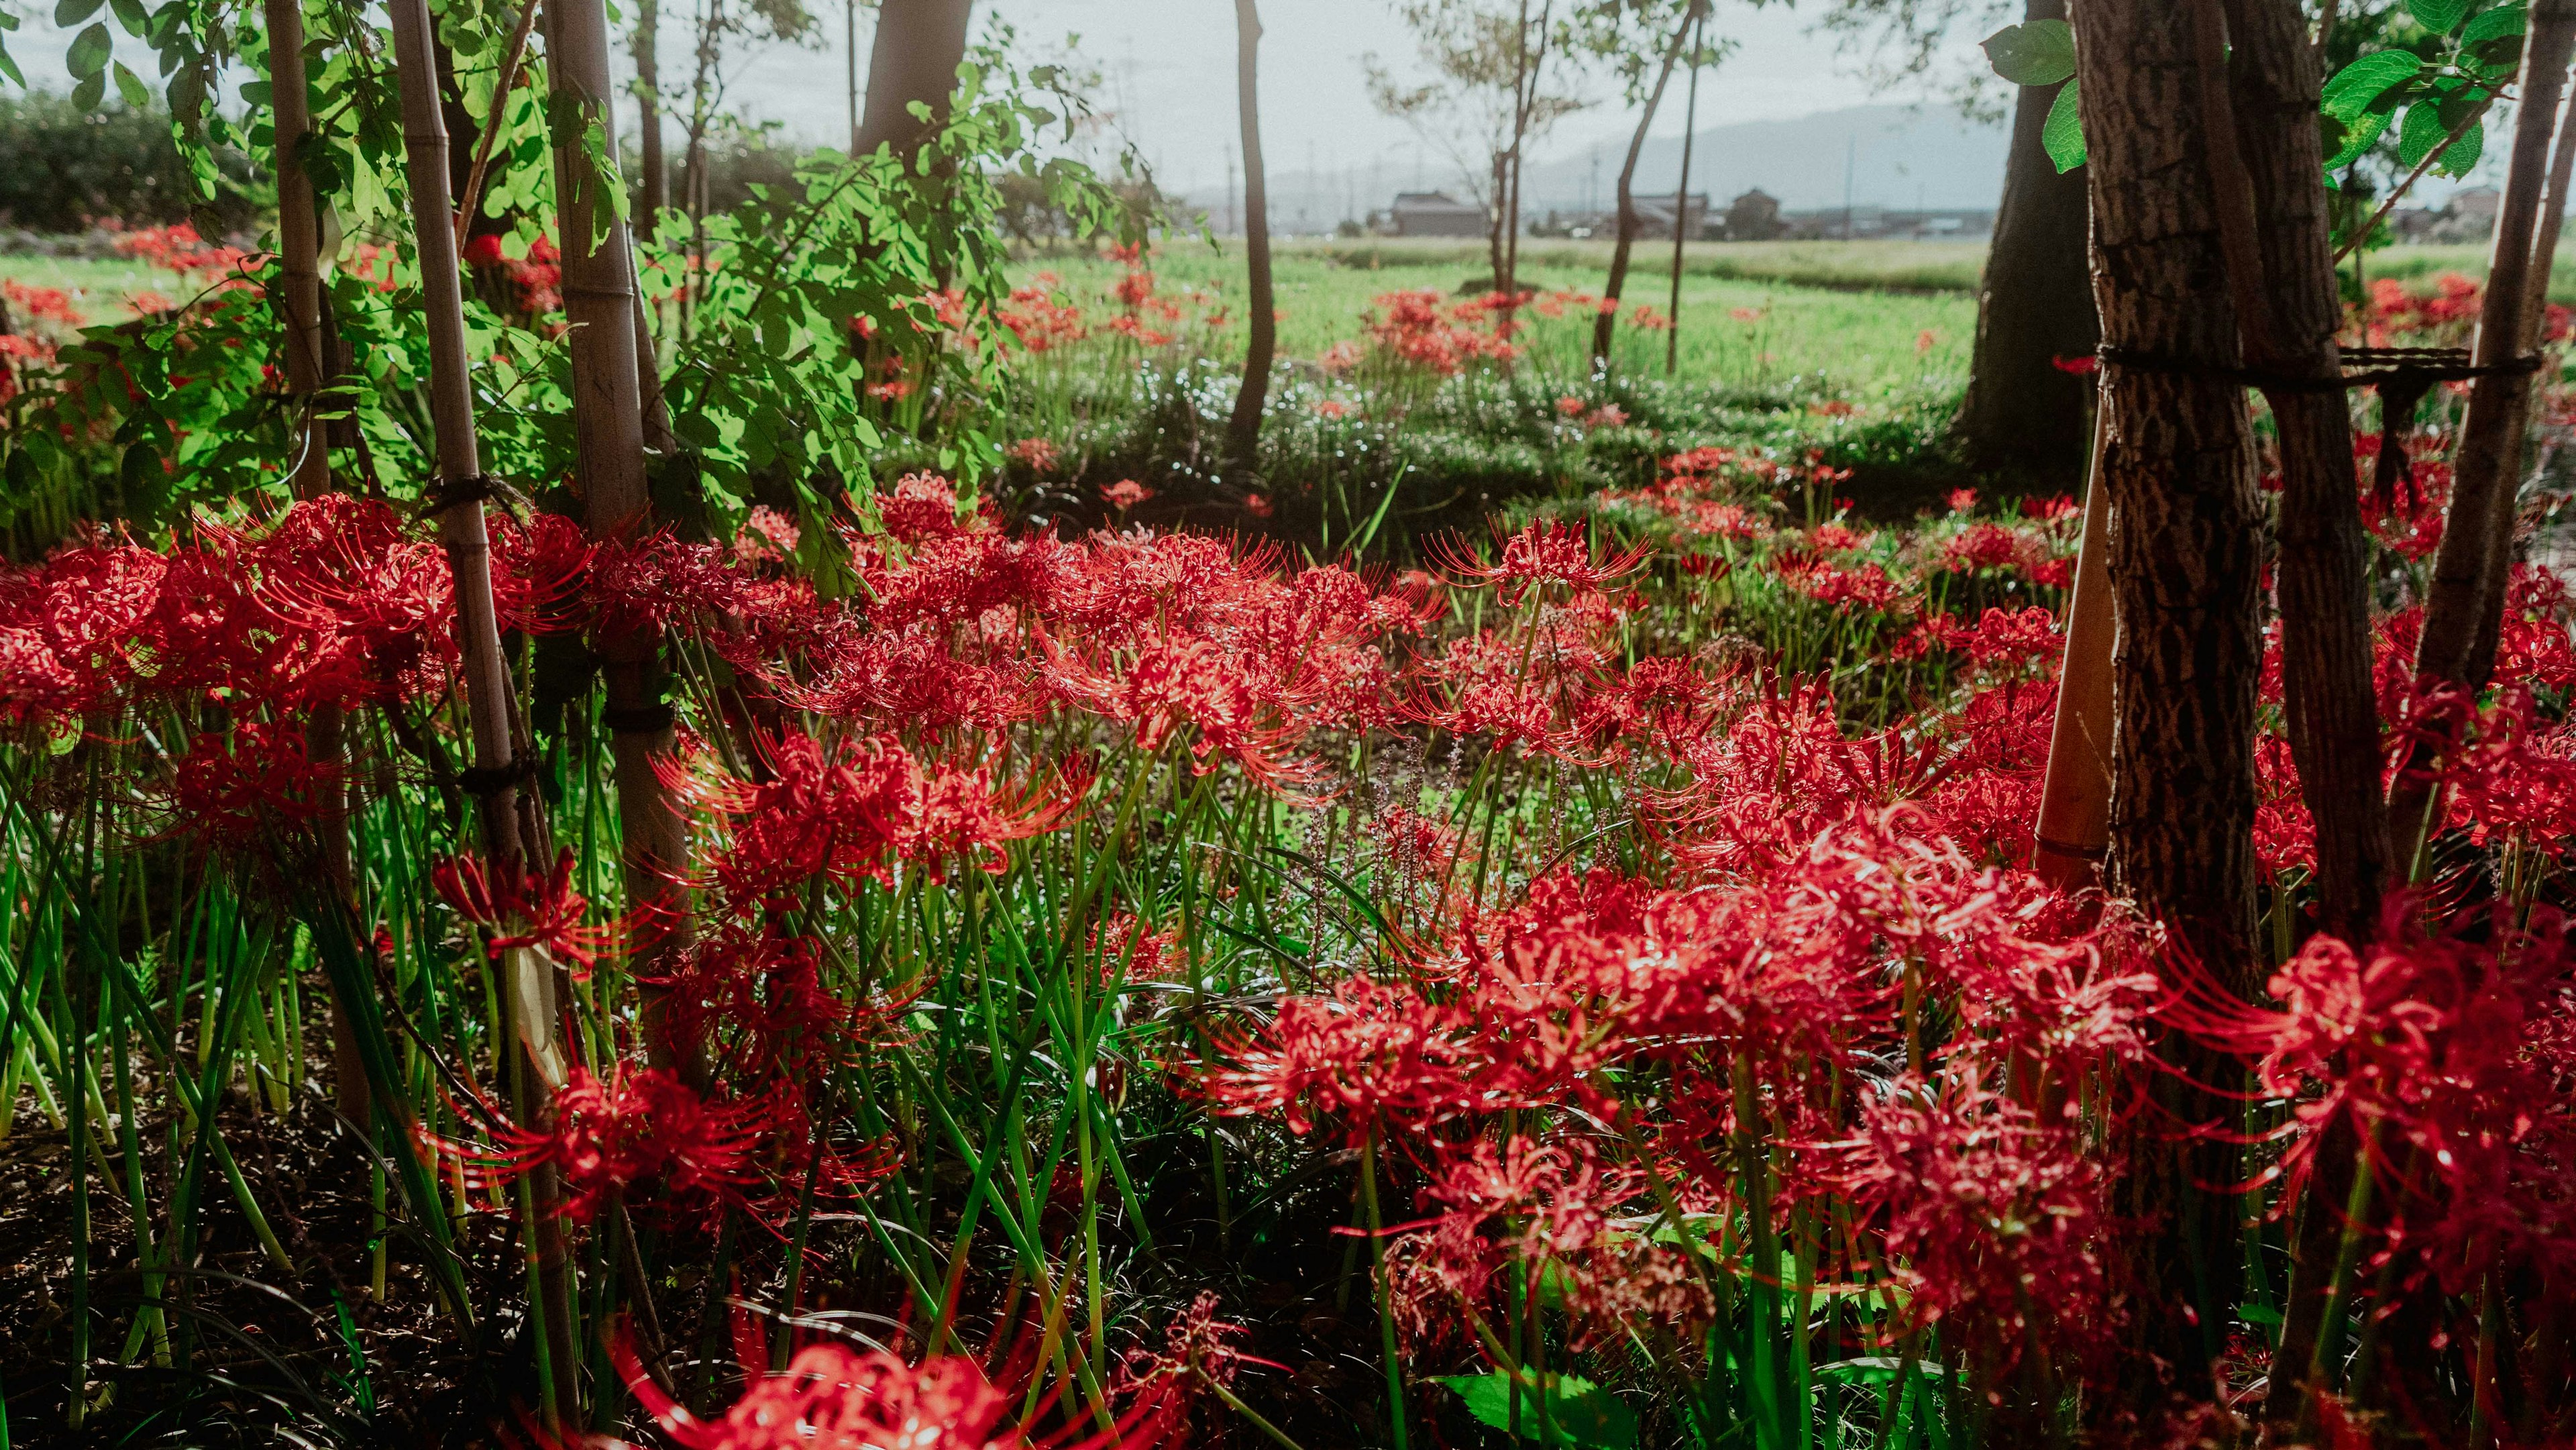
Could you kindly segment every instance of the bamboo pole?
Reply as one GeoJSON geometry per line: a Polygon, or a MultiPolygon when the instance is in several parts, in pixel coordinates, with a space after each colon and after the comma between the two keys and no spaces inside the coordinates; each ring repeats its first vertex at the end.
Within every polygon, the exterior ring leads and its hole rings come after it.
{"type": "Polygon", "coordinates": [[[1705,42],[1706,12],[1701,10],[1692,47],[1692,63],[1687,91],[1684,138],[1673,223],[1674,234],[1667,321],[1667,377],[1678,374],[1678,320],[1681,297],[1687,226],[1687,204],[1696,118],[1696,101],[1705,42]]]}
{"type": "MultiPolygon", "coordinates": [[[[564,303],[570,324],[576,466],[590,535],[604,544],[632,543],[651,529],[636,273],[629,231],[612,198],[617,176],[594,165],[593,156],[612,156],[608,27],[602,0],[547,0],[550,74],[557,122],[595,133],[556,135],[564,303]]],[[[674,715],[663,701],[659,638],[642,631],[598,642],[606,700],[602,716],[611,733],[624,851],[624,876],[639,980],[659,980],[689,941],[688,903],[678,880],[687,863],[685,825],[654,769],[654,759],[672,750],[674,715]]],[[[643,985],[641,1028],[655,1065],[678,1063],[659,989],[643,985]]]]}
{"type": "MultiPolygon", "coordinates": [[[[297,500],[312,500],[332,491],[328,444],[316,414],[325,356],[320,292],[318,206],[299,152],[312,130],[301,0],[263,0],[268,35],[274,157],[279,206],[277,303],[284,326],[285,373],[295,422],[291,432],[295,452],[287,476],[297,500]]],[[[348,1011],[333,990],[330,1029],[337,1109],[364,1133],[373,1123],[372,1095],[348,1011]]],[[[347,835],[348,791],[344,770],[324,784],[316,825],[322,869],[339,901],[355,902],[354,871],[347,835]]],[[[320,765],[346,767],[346,711],[333,701],[314,707],[305,728],[307,754],[320,765]]]]}
{"type": "Polygon", "coordinates": [[[2032,871],[2060,891],[2092,885],[2107,851],[2112,719],[2112,658],[2116,624],[2107,565],[2109,516],[2108,493],[2099,478],[2108,418],[2097,393],[2084,514],[2073,591],[2069,603],[2057,701],[2037,823],[2032,871]]]}
{"type": "MultiPolygon", "coordinates": [[[[435,83],[433,37],[425,0],[390,0],[425,323],[431,350],[431,410],[437,448],[439,534],[451,567],[474,765],[467,782],[479,801],[486,856],[500,878],[544,869],[534,850],[534,822],[522,817],[513,737],[516,712],[494,604],[483,499],[492,486],[482,473],[464,334],[461,283],[447,180],[449,143],[435,83]]],[[[558,1426],[575,1422],[579,1358],[572,1317],[573,1273],[565,1246],[560,1187],[550,1166],[531,1174],[531,1211],[549,1412],[558,1426]]],[[[519,949],[505,958],[510,1016],[526,1062],[510,1070],[514,1114],[523,1124],[541,1122],[567,1072],[554,1041],[557,1017],[553,966],[539,949],[519,949]]]]}
{"type": "MultiPolygon", "coordinates": [[[[2535,374],[2508,368],[2474,380],[2455,463],[2452,496],[2429,588],[2416,661],[2416,679],[2448,682],[2473,692],[2483,687],[2491,672],[2509,566],[2517,489],[2535,374]]],[[[2553,257],[2536,253],[2554,133],[2576,39],[2576,0],[2540,0],[2531,11],[2521,71],[2516,129],[2499,209],[2473,360],[2480,367],[2504,367],[2531,353],[2553,257]]],[[[2400,777],[2390,803],[2391,826],[2400,865],[2419,859],[2433,800],[2425,753],[2419,749],[2414,767],[2400,777]]]]}

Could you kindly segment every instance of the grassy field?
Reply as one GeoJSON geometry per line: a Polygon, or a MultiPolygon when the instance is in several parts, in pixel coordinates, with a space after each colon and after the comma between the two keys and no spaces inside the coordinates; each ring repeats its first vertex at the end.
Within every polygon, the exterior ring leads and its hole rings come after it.
{"type": "Polygon", "coordinates": [[[0,277],[30,288],[63,290],[69,297],[72,307],[92,323],[119,321],[132,313],[125,300],[138,292],[155,291],[170,295],[177,285],[169,273],[129,259],[92,260],[18,254],[0,256],[0,277]]]}
{"type": "MultiPolygon", "coordinates": [[[[1732,386],[1767,387],[1797,378],[1839,394],[1860,396],[1959,384],[1965,375],[1976,320],[1973,299],[1965,292],[1856,292],[1783,281],[1714,275],[1695,257],[1685,265],[1679,321],[1680,377],[1732,386]]],[[[1392,291],[1430,289],[1449,296],[1485,275],[1482,249],[1443,242],[1435,246],[1307,244],[1280,249],[1276,266],[1281,355],[1292,360],[1311,360],[1335,343],[1359,336],[1374,298],[1392,291]]],[[[1150,260],[1162,293],[1203,289],[1230,303],[1243,294],[1244,264],[1239,242],[1172,241],[1150,260]]],[[[1607,247],[1586,243],[1551,243],[1522,251],[1522,285],[1544,293],[1561,289],[1598,292],[1604,281],[1607,247]]],[[[1557,319],[1533,314],[1525,343],[1541,362],[1581,366],[1588,347],[1590,317],[1570,310],[1557,319]]],[[[1028,272],[1053,271],[1086,308],[1097,308],[1120,272],[1115,265],[1083,256],[1031,259],[1028,272]]],[[[1665,311],[1670,301],[1668,268],[1661,258],[1633,269],[1624,302],[1665,311]]],[[[1622,323],[1621,362],[1631,369],[1661,371],[1664,337],[1622,323]]],[[[1225,340],[1240,348],[1239,328],[1225,340]]]]}

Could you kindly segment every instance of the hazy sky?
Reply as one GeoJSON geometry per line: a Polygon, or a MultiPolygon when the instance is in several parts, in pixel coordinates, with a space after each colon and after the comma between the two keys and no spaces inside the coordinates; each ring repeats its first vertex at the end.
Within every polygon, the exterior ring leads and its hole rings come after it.
{"type": "MultiPolygon", "coordinates": [[[[1233,7],[1229,0],[979,0],[978,25],[998,16],[1018,27],[1021,48],[1034,53],[1078,34],[1081,52],[1106,78],[1096,102],[1138,146],[1168,190],[1221,190],[1236,137],[1233,7]]],[[[1264,143],[1274,173],[1382,166],[1389,184],[1451,184],[1445,165],[1404,124],[1376,114],[1366,96],[1362,56],[1374,51],[1402,69],[1413,60],[1410,40],[1387,0],[1263,0],[1264,143]]],[[[1738,41],[1736,54],[1705,77],[1700,98],[1700,125],[1789,117],[1881,100],[1913,101],[1927,91],[1874,92],[1828,38],[1807,33],[1813,16],[1776,3],[1756,8],[1739,2],[1719,5],[1714,30],[1738,41]]],[[[833,0],[807,0],[825,13],[826,48],[806,51],[773,45],[729,64],[730,106],[750,119],[781,122],[798,139],[832,143],[848,134],[843,14],[833,0]]],[[[49,25],[49,4],[16,5],[27,23],[7,40],[33,81],[60,89],[67,36],[49,25]]],[[[1564,121],[1534,156],[1572,153],[1631,127],[1607,82],[1591,87],[1603,104],[1564,121]]],[[[665,46],[680,53],[690,0],[663,0],[665,46]]],[[[1683,113],[1677,96],[1664,109],[1657,131],[1678,136],[1683,113]]],[[[148,75],[150,55],[120,36],[119,56],[148,75]]],[[[1953,64],[1973,64],[1975,36],[1962,35],[1954,47],[1953,64]]],[[[665,76],[685,75],[676,54],[664,61],[665,76]]],[[[863,59],[870,39],[864,12],[857,43],[863,59]]]]}
{"type": "MultiPolygon", "coordinates": [[[[998,15],[1018,28],[1023,48],[1039,48],[1078,34],[1081,52],[1106,76],[1096,107],[1112,113],[1169,189],[1221,188],[1236,136],[1234,6],[1227,0],[983,0],[978,19],[998,15]]],[[[1337,170],[1381,162],[1390,179],[1408,179],[1418,160],[1435,184],[1448,179],[1405,124],[1377,114],[1367,100],[1362,57],[1373,51],[1401,70],[1412,62],[1411,41],[1387,0],[1265,0],[1262,63],[1264,144],[1274,171],[1337,170]]],[[[1875,93],[1828,37],[1809,35],[1811,21],[1785,6],[1720,5],[1714,29],[1739,41],[1737,54],[1703,78],[1700,125],[1787,117],[1881,100],[1914,100],[1927,92],[1875,93]]],[[[735,92],[742,112],[822,142],[847,134],[843,26],[834,14],[828,52],[773,50],[745,60],[736,71],[735,92]]],[[[1543,151],[1567,153],[1631,127],[1609,82],[1591,87],[1602,105],[1564,121],[1543,151]]],[[[1657,131],[1679,135],[1683,110],[1676,95],[1662,112],[1657,131]]],[[[1956,62],[1975,60],[1974,36],[1962,36],[1956,62]]],[[[862,15],[861,54],[869,41],[862,15]]]]}

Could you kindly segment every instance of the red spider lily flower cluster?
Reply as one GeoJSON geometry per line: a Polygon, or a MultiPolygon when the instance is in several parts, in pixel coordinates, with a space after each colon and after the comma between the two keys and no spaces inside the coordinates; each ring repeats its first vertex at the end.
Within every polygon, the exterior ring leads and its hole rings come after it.
{"type": "Polygon", "coordinates": [[[586,980],[601,955],[616,948],[613,930],[585,923],[589,902],[570,884],[575,862],[570,849],[563,849],[551,870],[541,875],[524,870],[515,861],[499,872],[488,871],[481,859],[468,855],[441,862],[432,869],[433,888],[461,918],[492,929],[486,943],[488,954],[496,961],[515,948],[543,949],[552,961],[569,965],[575,980],[586,980]]]}
{"type": "Polygon", "coordinates": [[[764,1340],[747,1316],[738,1312],[733,1331],[748,1387],[721,1415],[701,1420],[647,1372],[622,1326],[611,1341],[611,1358],[636,1401],[674,1442],[691,1450],[1100,1450],[1148,1450],[1185,1439],[1191,1395],[1201,1376],[1220,1384],[1230,1382],[1239,1356],[1228,1343],[1238,1330],[1215,1320],[1213,1296],[1204,1296],[1171,1324],[1165,1352],[1129,1355],[1109,1390],[1120,1409],[1098,1420],[1066,1414],[1059,1429],[1038,1428],[1060,1407],[1061,1388],[1028,1407],[1034,1392],[1025,1385],[1041,1371],[1027,1343],[995,1369],[969,1356],[941,1354],[911,1361],[882,1349],[858,1350],[829,1339],[799,1348],[783,1369],[773,1371],[764,1340]]]}

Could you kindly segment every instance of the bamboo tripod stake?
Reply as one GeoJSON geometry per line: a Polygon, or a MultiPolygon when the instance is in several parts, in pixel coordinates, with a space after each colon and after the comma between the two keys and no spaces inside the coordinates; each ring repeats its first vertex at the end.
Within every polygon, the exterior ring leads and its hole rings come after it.
{"type": "Polygon", "coordinates": [[[2069,604],[2058,696],[2035,836],[2032,870],[2051,886],[2068,891],[2094,884],[2108,843],[2112,714],[2112,656],[2116,635],[2112,592],[2107,575],[2109,501],[2100,474],[2110,416],[2097,387],[2084,513],[2073,593],[2069,604]]]}
{"type": "MultiPolygon", "coordinates": [[[[447,182],[449,144],[435,84],[430,20],[424,0],[390,0],[425,324],[431,351],[431,409],[437,447],[440,536],[451,568],[474,763],[467,781],[480,802],[486,855],[497,877],[538,870],[535,823],[519,810],[512,685],[500,645],[483,500],[491,487],[481,468],[464,335],[459,261],[447,182]]],[[[551,1412],[558,1424],[577,1423],[577,1340],[559,1189],[550,1166],[530,1175],[531,1229],[551,1412]]],[[[524,1054],[509,1070],[513,1113],[523,1125],[539,1123],[567,1072],[556,1038],[555,967],[541,949],[521,948],[505,958],[509,1017],[524,1054]]]]}

